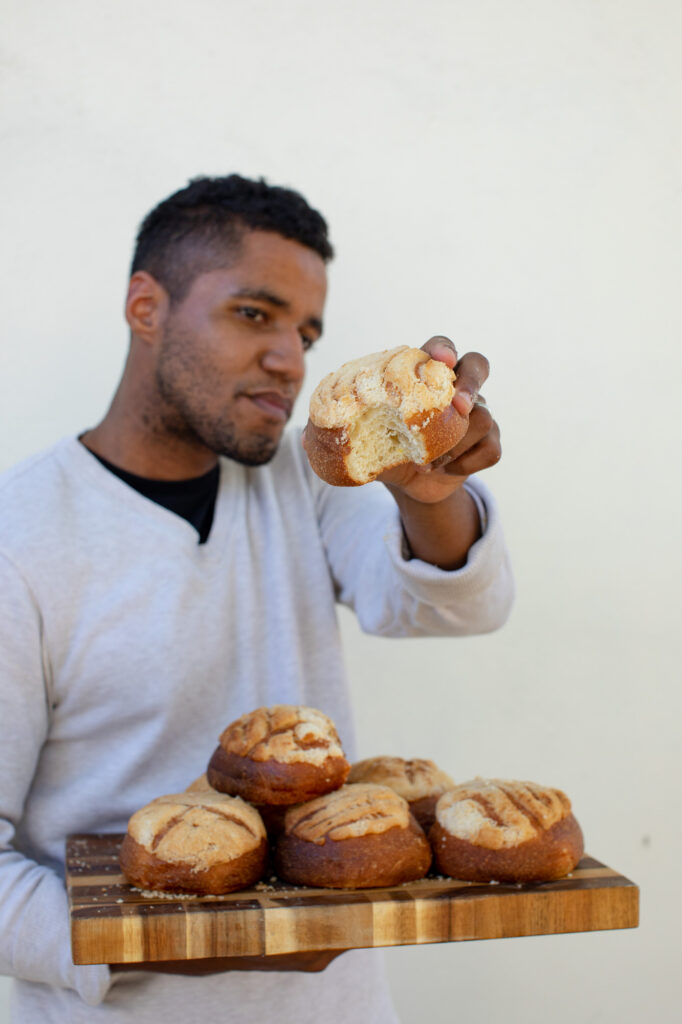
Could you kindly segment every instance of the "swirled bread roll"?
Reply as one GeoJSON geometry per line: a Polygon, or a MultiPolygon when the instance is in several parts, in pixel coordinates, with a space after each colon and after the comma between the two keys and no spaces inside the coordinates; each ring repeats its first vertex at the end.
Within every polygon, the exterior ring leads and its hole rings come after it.
{"type": "Polygon", "coordinates": [[[583,839],[581,829],[572,813],[570,800],[562,791],[530,782],[477,779],[457,786],[443,795],[436,804],[436,820],[429,833],[437,869],[443,874],[463,880],[512,882],[547,881],[565,876],[577,865],[583,853],[583,839]]]}
{"type": "Polygon", "coordinates": [[[408,759],[392,756],[376,756],[352,764],[348,779],[349,783],[369,782],[390,787],[407,801],[411,812],[426,833],[434,822],[436,802],[445,791],[454,787],[454,781],[431,760],[418,758],[408,759]]]}
{"type": "Polygon", "coordinates": [[[265,827],[257,811],[241,799],[205,790],[161,796],[137,811],[130,819],[120,853],[120,866],[129,882],[142,889],[205,894],[220,894],[248,887],[260,879],[265,870],[267,847],[265,827]]]}
{"type": "Polygon", "coordinates": [[[423,877],[431,866],[431,850],[422,830],[410,813],[407,803],[390,788],[371,784],[352,784],[319,798],[289,809],[286,813],[283,832],[278,836],[275,852],[275,868],[279,877],[293,884],[338,888],[361,888],[396,885],[423,877]]]}
{"type": "Polygon", "coordinates": [[[467,431],[467,421],[452,406],[455,374],[445,363],[431,358],[421,349],[400,346],[348,362],[322,380],[312,395],[306,432],[306,451],[312,468],[324,481],[339,486],[361,485],[374,479],[385,470],[410,462],[427,464],[453,448],[467,431]]]}
{"type": "Polygon", "coordinates": [[[346,779],[350,766],[344,755],[338,735],[331,719],[320,711],[306,706],[277,705],[272,707],[256,709],[227,726],[221,735],[219,744],[211,758],[207,770],[208,783],[216,790],[238,796],[257,805],[287,805],[302,802],[340,787],[346,779]]]}

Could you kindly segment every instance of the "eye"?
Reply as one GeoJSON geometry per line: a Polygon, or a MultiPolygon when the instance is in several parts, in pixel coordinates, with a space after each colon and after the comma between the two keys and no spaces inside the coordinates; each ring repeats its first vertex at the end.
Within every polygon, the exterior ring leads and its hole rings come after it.
{"type": "Polygon", "coordinates": [[[249,306],[240,306],[237,311],[239,315],[255,323],[264,323],[267,319],[267,314],[262,310],[258,308],[249,306]]]}
{"type": "Polygon", "coordinates": [[[315,344],[316,338],[303,334],[301,334],[301,338],[302,346],[304,351],[309,351],[313,346],[315,344]]]}

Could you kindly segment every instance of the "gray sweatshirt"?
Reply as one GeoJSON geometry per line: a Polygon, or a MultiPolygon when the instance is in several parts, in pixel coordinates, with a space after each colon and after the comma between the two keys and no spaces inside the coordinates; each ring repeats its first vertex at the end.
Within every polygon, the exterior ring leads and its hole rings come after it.
{"type": "Polygon", "coordinates": [[[257,706],[287,703],[318,707],[334,719],[348,755],[354,757],[353,727],[335,609],[337,601],[353,608],[364,631],[383,636],[466,635],[495,629],[506,620],[514,591],[495,504],[480,483],[467,483],[486,516],[486,529],[462,569],[450,573],[405,557],[397,508],[381,484],[339,489],[327,486],[311,472],[296,433],[287,436],[272,464],[253,469],[223,459],[214,522],[207,543],[201,545],[190,523],[145,498],[106,469],[73,437],[15,467],[0,479],[0,972],[15,976],[14,1015],[20,1022],[184,1022],[188,1020],[313,1022],[349,1020],[378,1024],[395,1020],[375,950],[345,953],[320,974],[232,972],[200,978],[137,972],[112,976],[109,967],[72,965],[63,866],[65,838],[71,833],[124,832],[130,814],[154,797],[182,790],[204,770],[224,725],[257,706]]]}

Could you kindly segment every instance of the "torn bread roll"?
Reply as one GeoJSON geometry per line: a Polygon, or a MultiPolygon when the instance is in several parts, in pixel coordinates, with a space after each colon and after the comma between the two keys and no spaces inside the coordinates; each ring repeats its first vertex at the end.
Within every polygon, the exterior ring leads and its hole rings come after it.
{"type": "Polygon", "coordinates": [[[431,866],[432,852],[423,831],[410,813],[407,802],[390,788],[371,784],[351,784],[327,795],[289,809],[285,816],[283,832],[278,836],[275,851],[275,871],[281,879],[296,885],[338,888],[362,888],[397,885],[423,877],[431,866]]]}
{"type": "Polygon", "coordinates": [[[238,796],[256,805],[288,805],[308,800],[338,788],[344,783],[350,768],[334,725],[330,718],[317,709],[295,705],[277,705],[257,709],[242,716],[224,730],[207,768],[207,781],[216,790],[238,796]]]}
{"type": "Polygon", "coordinates": [[[454,781],[431,760],[418,758],[406,759],[394,756],[375,756],[352,764],[348,779],[349,783],[369,782],[390,787],[408,802],[409,809],[426,833],[434,822],[436,803],[442,794],[455,786],[454,781]]]}
{"type": "Polygon", "coordinates": [[[432,359],[424,350],[402,346],[350,361],[323,379],[312,395],[305,437],[306,452],[313,470],[326,482],[339,486],[361,485],[373,480],[384,471],[409,462],[425,465],[449,451],[461,440],[467,430],[467,420],[453,408],[455,373],[443,362],[432,359]]]}
{"type": "Polygon", "coordinates": [[[476,779],[455,787],[440,798],[436,806],[436,820],[429,833],[436,867],[443,874],[462,880],[511,882],[548,881],[564,877],[577,865],[583,853],[583,836],[579,825],[572,813],[570,800],[562,791],[530,782],[476,779]]]}
{"type": "Polygon", "coordinates": [[[265,827],[257,811],[241,799],[206,790],[160,796],[132,815],[120,852],[120,866],[129,882],[142,890],[219,894],[249,887],[261,879],[266,867],[267,843],[265,827]]]}

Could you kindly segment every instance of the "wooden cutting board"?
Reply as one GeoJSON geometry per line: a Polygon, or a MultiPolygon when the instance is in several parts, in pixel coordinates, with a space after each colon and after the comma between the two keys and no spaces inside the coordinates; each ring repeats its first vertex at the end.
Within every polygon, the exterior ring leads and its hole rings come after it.
{"type": "Polygon", "coordinates": [[[433,876],[397,887],[366,890],[335,890],[294,887],[278,881],[263,883],[252,889],[217,897],[146,896],[126,883],[119,869],[118,852],[123,835],[76,835],[67,841],[67,874],[73,959],[76,964],[149,962],[231,956],[274,956],[287,953],[561,933],[636,927],[638,923],[639,887],[593,858],[585,856],[570,877],[555,882],[515,885],[469,883],[433,876]]]}

